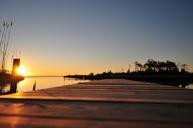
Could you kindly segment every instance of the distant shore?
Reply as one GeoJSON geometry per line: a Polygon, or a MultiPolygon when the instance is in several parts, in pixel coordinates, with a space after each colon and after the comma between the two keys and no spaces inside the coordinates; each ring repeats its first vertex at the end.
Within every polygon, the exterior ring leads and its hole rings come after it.
{"type": "Polygon", "coordinates": [[[183,64],[177,65],[175,62],[167,60],[168,61],[157,61],[153,59],[148,59],[146,63],[143,64],[136,61],[134,64],[135,64],[135,70],[131,72],[129,67],[128,72],[113,72],[110,70],[107,72],[99,73],[97,74],[91,73],[88,75],[73,75],[63,76],[66,77],[81,79],[96,80],[105,79],[124,79],[140,81],[151,82],[162,84],[172,85],[176,86],[180,86],[184,87],[189,84],[193,83],[193,73],[189,72],[188,70],[188,66],[187,64],[183,64]]]}
{"type": "Polygon", "coordinates": [[[183,87],[191,83],[193,83],[193,74],[133,74],[121,73],[118,73],[114,74],[106,74],[88,75],[68,75],[63,77],[68,78],[74,78],[78,79],[93,80],[110,79],[124,79],[140,81],[151,82],[162,84],[177,86],[181,85],[183,87]]]}

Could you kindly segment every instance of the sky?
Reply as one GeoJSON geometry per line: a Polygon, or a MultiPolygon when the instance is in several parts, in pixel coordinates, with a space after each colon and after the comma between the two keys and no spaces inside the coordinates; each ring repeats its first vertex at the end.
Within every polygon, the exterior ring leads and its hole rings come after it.
{"type": "MultiPolygon", "coordinates": [[[[26,66],[30,75],[56,75],[79,74],[87,74],[91,72],[98,73],[111,70],[112,72],[126,71],[130,65],[137,61],[144,63],[150,58],[161,61],[170,60],[179,63],[187,63],[191,72],[193,69],[193,0],[0,0],[0,23],[2,26],[3,20],[8,21],[14,20],[14,24],[12,38],[12,43],[9,55],[13,54],[21,58],[21,64],[26,66]]],[[[7,65],[12,65],[8,58],[7,65]]]]}

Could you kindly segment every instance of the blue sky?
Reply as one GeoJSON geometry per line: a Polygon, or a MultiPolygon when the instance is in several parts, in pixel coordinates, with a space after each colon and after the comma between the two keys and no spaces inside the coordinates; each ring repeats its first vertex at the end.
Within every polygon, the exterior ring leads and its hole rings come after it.
{"type": "Polygon", "coordinates": [[[148,58],[153,58],[156,60],[171,60],[177,62],[186,63],[192,71],[193,63],[193,6],[193,0],[0,0],[0,24],[5,20],[14,20],[13,41],[12,49],[19,49],[21,53],[22,64],[26,65],[30,72],[35,75],[46,74],[54,75],[69,74],[82,74],[92,72],[99,72],[111,70],[114,71],[120,71],[121,69],[128,70],[128,65],[136,61],[144,63],[148,58]]]}

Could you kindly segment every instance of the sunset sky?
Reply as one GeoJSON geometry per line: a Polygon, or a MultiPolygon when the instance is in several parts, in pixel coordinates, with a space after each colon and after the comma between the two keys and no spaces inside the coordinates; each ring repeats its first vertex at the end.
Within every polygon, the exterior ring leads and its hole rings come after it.
{"type": "MultiPolygon", "coordinates": [[[[137,61],[144,63],[147,59],[151,58],[162,61],[169,60],[188,64],[191,71],[193,71],[193,0],[0,0],[0,23],[2,26],[3,20],[9,21],[14,20],[14,25],[12,43],[10,52],[10,56],[17,50],[18,56],[21,57],[21,63],[26,66],[31,75],[56,75],[79,74],[87,74],[91,72],[97,73],[111,70],[114,72],[128,69],[129,65],[137,61]]],[[[11,65],[9,58],[6,64],[11,65]]]]}

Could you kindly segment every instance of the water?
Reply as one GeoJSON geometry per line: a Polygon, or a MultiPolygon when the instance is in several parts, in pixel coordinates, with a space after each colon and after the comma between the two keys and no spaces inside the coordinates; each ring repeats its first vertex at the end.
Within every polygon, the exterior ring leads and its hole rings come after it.
{"type": "Polygon", "coordinates": [[[1,84],[0,89],[0,93],[1,95],[5,94],[9,94],[19,92],[25,92],[32,91],[33,89],[34,84],[36,83],[36,90],[49,88],[62,86],[64,85],[68,85],[75,84],[81,82],[86,82],[90,80],[83,80],[71,78],[57,77],[27,77],[22,81],[21,81],[18,83],[7,83],[1,84]]]}
{"type": "Polygon", "coordinates": [[[26,78],[24,79],[26,80],[21,81],[17,84],[18,88],[17,86],[17,91],[20,92],[32,91],[35,81],[36,83],[36,90],[49,88],[56,87],[60,86],[73,84],[81,82],[86,82],[86,80],[75,79],[73,78],[56,77],[28,77],[26,78]]]}

